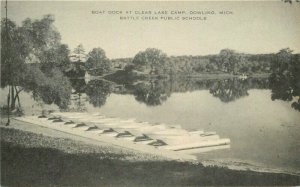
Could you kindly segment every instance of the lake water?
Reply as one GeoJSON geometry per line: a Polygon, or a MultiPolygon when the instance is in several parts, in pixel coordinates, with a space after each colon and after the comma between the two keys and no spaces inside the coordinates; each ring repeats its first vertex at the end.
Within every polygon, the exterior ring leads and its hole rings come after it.
{"type": "MultiPolygon", "coordinates": [[[[268,79],[252,79],[248,80],[231,79],[227,80],[192,80],[170,81],[141,81],[130,84],[118,84],[100,80],[95,80],[88,82],[81,80],[72,80],[73,89],[70,111],[81,111],[93,113],[98,112],[110,116],[114,116],[122,118],[134,118],[139,121],[146,121],[156,123],[177,124],[188,130],[197,129],[208,131],[216,131],[221,138],[227,138],[231,140],[230,148],[197,154],[198,159],[207,164],[227,165],[233,168],[274,171],[281,171],[300,174],[300,113],[291,106],[298,98],[288,101],[270,99],[277,93],[270,89],[268,79]]],[[[26,115],[40,114],[41,109],[59,109],[54,105],[46,105],[41,101],[35,101],[29,93],[24,92],[19,96],[26,115]]],[[[2,98],[1,105],[5,105],[5,99],[2,98]]],[[[7,90],[3,89],[2,94],[7,90]]]]}

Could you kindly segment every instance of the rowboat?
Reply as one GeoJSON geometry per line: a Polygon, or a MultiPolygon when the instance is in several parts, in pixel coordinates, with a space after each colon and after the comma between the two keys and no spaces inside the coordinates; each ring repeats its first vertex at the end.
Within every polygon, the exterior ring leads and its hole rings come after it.
{"type": "Polygon", "coordinates": [[[230,140],[228,139],[218,139],[220,140],[206,141],[199,142],[187,144],[181,145],[183,144],[177,145],[169,145],[162,148],[164,149],[176,151],[178,151],[192,149],[207,147],[217,146],[222,145],[226,145],[230,144],[230,140]]]}

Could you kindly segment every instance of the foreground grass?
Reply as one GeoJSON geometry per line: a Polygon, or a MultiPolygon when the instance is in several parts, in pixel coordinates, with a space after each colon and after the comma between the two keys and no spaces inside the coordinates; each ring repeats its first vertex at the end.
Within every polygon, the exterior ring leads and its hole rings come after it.
{"type": "MultiPolygon", "coordinates": [[[[42,138],[42,135],[11,129],[1,128],[1,185],[8,186],[175,186],[208,185],[295,185],[300,184],[300,177],[283,174],[260,173],[249,171],[236,171],[218,167],[207,167],[186,162],[166,161],[159,160],[153,161],[149,160],[139,161],[126,160],[122,154],[115,154],[105,151],[75,151],[67,152],[60,149],[52,149],[58,144],[65,144],[58,138],[46,137],[52,146],[26,146],[24,143],[24,137],[31,137],[26,139],[28,145],[32,140],[42,138]],[[7,134],[18,136],[13,137],[14,141],[5,138],[7,134]]],[[[76,141],[72,145],[77,146],[76,141]]],[[[64,140],[68,142],[73,140],[64,140]]]]}

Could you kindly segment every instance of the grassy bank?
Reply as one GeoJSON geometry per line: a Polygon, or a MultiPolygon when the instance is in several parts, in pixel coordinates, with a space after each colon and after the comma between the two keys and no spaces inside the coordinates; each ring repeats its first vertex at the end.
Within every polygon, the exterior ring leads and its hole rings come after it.
{"type": "Polygon", "coordinates": [[[47,186],[51,185],[64,186],[106,186],[110,185],[117,186],[176,186],[199,185],[295,185],[300,184],[300,177],[283,174],[260,173],[249,171],[236,171],[218,167],[205,167],[200,164],[194,164],[186,162],[166,161],[164,160],[138,159],[139,155],[134,160],[125,158],[132,156],[131,153],[117,152],[106,149],[108,148],[95,147],[68,139],[55,138],[18,130],[14,129],[1,128],[1,184],[5,186],[47,186]]]}

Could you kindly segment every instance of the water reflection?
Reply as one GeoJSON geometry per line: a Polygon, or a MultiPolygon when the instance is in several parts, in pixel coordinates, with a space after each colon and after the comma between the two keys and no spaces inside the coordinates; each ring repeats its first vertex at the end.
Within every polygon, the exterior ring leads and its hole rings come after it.
{"type": "Polygon", "coordinates": [[[85,80],[83,79],[70,79],[71,84],[74,91],[72,92],[75,93],[85,93],[86,87],[87,86],[85,80]]]}
{"type": "Polygon", "coordinates": [[[243,80],[233,79],[228,79],[230,80],[226,80],[216,81],[210,89],[210,93],[215,97],[219,97],[222,102],[228,102],[235,101],[235,100],[249,95],[247,91],[249,89],[247,84],[245,84],[243,80]]]}
{"type": "Polygon", "coordinates": [[[269,84],[268,79],[260,79],[252,78],[245,80],[235,78],[230,79],[212,80],[182,79],[184,80],[178,79],[174,80],[162,79],[138,80],[134,83],[123,86],[117,85],[116,83],[101,79],[90,80],[87,85],[83,79],[71,79],[73,90],[72,96],[73,104],[77,102],[77,111],[83,110],[82,103],[87,102],[91,103],[95,107],[100,107],[104,105],[108,96],[112,93],[121,94],[127,94],[134,95],[136,101],[146,104],[148,106],[157,106],[163,104],[170,97],[172,93],[181,93],[199,90],[208,90],[214,97],[218,97],[221,101],[226,103],[234,101],[243,97],[248,96],[248,89],[267,89],[269,84]]]}
{"type": "Polygon", "coordinates": [[[96,79],[94,80],[90,80],[87,84],[84,79],[70,79],[73,89],[71,103],[72,108],[69,110],[74,111],[85,111],[86,109],[85,103],[88,102],[94,106],[95,107],[99,107],[103,106],[106,102],[106,100],[110,93],[112,93],[113,89],[112,89],[114,84],[108,81],[102,79],[100,80],[96,79]]]}
{"type": "Polygon", "coordinates": [[[168,96],[169,98],[171,94],[170,90],[168,90],[168,86],[166,85],[166,81],[160,80],[151,80],[149,81],[141,82],[134,85],[133,88],[134,89],[133,94],[134,95],[136,100],[140,102],[142,102],[149,106],[153,106],[160,105],[167,100],[168,96]]]}
{"type": "Polygon", "coordinates": [[[87,97],[85,93],[86,85],[84,79],[70,79],[70,80],[72,87],[72,92],[70,102],[68,109],[68,111],[79,112],[83,112],[87,110],[86,105],[87,97]]]}
{"type": "Polygon", "coordinates": [[[252,78],[244,80],[242,79],[235,78],[233,79],[217,80],[213,82],[209,89],[210,93],[215,97],[217,97],[223,102],[228,103],[226,102],[231,102],[249,95],[248,92],[249,89],[256,89],[254,88],[264,89],[268,88],[268,79],[258,79],[252,78]]]}
{"type": "Polygon", "coordinates": [[[291,105],[296,110],[300,111],[300,97],[299,99],[300,93],[300,54],[292,55],[292,51],[289,48],[280,50],[280,52],[276,54],[276,57],[271,65],[272,73],[269,78],[270,80],[270,88],[272,91],[272,97],[271,95],[272,100],[278,99],[285,101],[293,101],[291,105]]]}
{"type": "Polygon", "coordinates": [[[277,73],[273,73],[270,77],[270,88],[272,92],[271,99],[274,100],[279,99],[277,100],[289,101],[293,101],[291,105],[291,107],[299,111],[300,111],[300,97],[299,99],[300,93],[300,75],[298,74],[293,75],[289,74],[277,73]]]}
{"type": "Polygon", "coordinates": [[[127,89],[133,89],[133,93],[137,101],[142,102],[149,106],[153,106],[160,105],[164,102],[170,97],[172,93],[181,92],[185,92],[199,90],[209,90],[212,95],[219,98],[223,102],[231,102],[243,97],[248,96],[248,90],[256,88],[263,89],[268,88],[268,79],[257,79],[253,78],[245,80],[240,79],[236,78],[231,79],[213,80],[199,80],[195,79],[181,80],[158,80],[160,79],[139,82],[132,86],[127,89]]]}
{"type": "Polygon", "coordinates": [[[107,81],[103,80],[90,80],[86,86],[85,92],[88,97],[88,101],[95,107],[99,107],[103,106],[106,102],[106,100],[109,95],[112,91],[112,86],[113,84],[107,81]]]}
{"type": "Polygon", "coordinates": [[[54,86],[50,89],[48,85],[35,85],[27,86],[25,91],[31,91],[34,99],[46,103],[44,104],[58,103],[61,109],[72,111],[86,111],[88,102],[94,107],[102,107],[111,93],[133,95],[136,101],[143,103],[148,106],[157,106],[161,105],[171,97],[172,93],[182,93],[200,90],[209,90],[209,93],[213,96],[220,99],[221,102],[227,103],[236,101],[249,95],[248,91],[251,89],[271,89],[272,93],[271,98],[273,100],[293,101],[291,106],[300,112],[300,101],[299,97],[300,79],[298,74],[297,76],[288,74],[272,73],[269,78],[249,78],[244,80],[236,78],[226,79],[160,79],[138,80],[131,84],[122,85],[102,79],[91,80],[86,83],[84,79],[70,79],[72,90],[68,88],[69,92],[67,94],[65,89],[57,89],[58,87],[54,86]]]}

